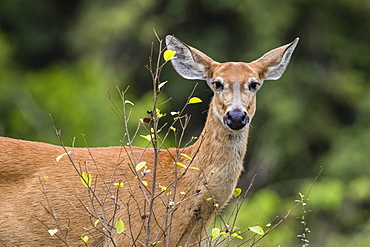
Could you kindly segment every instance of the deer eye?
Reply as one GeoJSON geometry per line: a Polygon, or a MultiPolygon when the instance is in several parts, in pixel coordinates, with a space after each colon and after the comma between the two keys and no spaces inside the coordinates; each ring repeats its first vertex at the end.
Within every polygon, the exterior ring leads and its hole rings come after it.
{"type": "Polygon", "coordinates": [[[249,90],[253,92],[255,92],[259,89],[260,85],[260,83],[256,82],[251,82],[248,87],[249,87],[249,90]]]}
{"type": "Polygon", "coordinates": [[[214,84],[217,91],[220,91],[224,89],[224,88],[223,84],[219,81],[216,81],[211,83],[214,84]]]}

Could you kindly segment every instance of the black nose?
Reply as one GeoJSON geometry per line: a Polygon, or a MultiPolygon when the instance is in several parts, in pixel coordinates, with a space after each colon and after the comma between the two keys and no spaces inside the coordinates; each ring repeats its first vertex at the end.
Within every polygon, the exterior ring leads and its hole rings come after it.
{"type": "Polygon", "coordinates": [[[239,109],[235,109],[235,110],[227,112],[225,117],[224,118],[224,123],[228,125],[228,127],[234,130],[239,130],[243,128],[249,122],[249,118],[246,112],[243,112],[239,109]]]}

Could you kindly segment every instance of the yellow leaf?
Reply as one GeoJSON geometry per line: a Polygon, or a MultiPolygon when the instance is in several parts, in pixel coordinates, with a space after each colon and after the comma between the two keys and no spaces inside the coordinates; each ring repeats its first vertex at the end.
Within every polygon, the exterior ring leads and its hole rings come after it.
{"type": "Polygon", "coordinates": [[[96,227],[98,225],[99,221],[99,219],[94,222],[94,227],[96,227]]]}
{"type": "Polygon", "coordinates": [[[149,141],[150,143],[151,139],[151,135],[145,135],[147,136],[143,135],[141,135],[139,136],[149,141]]]}
{"type": "Polygon", "coordinates": [[[87,241],[88,243],[89,237],[87,236],[81,236],[81,239],[84,240],[82,241],[86,243],[87,241]]]}
{"type": "Polygon", "coordinates": [[[62,158],[64,156],[71,153],[71,151],[67,152],[69,153],[64,153],[56,157],[56,161],[59,162],[62,158]]]}
{"type": "Polygon", "coordinates": [[[195,104],[200,103],[203,101],[199,98],[197,97],[193,97],[189,99],[188,104],[195,104]]]}
{"type": "Polygon", "coordinates": [[[213,228],[212,231],[211,235],[212,233],[212,240],[216,239],[220,234],[220,229],[218,228],[213,228]]]}
{"type": "Polygon", "coordinates": [[[126,101],[123,103],[128,104],[134,105],[134,103],[128,100],[124,100],[126,101]]]}
{"type": "Polygon", "coordinates": [[[146,162],[139,162],[136,166],[136,171],[140,171],[142,169],[146,167],[146,162]]]}
{"type": "Polygon", "coordinates": [[[124,230],[124,222],[120,219],[119,218],[116,224],[116,229],[117,233],[122,233],[124,230]]]}
{"type": "Polygon", "coordinates": [[[180,155],[190,160],[192,160],[192,158],[186,154],[184,153],[180,153],[180,155]]]}
{"type": "Polygon", "coordinates": [[[123,187],[123,183],[114,183],[114,185],[113,183],[114,187],[123,187]]]}
{"type": "Polygon", "coordinates": [[[43,176],[46,181],[49,177],[45,175],[43,176]]]}
{"type": "Polygon", "coordinates": [[[231,236],[239,239],[243,239],[243,237],[236,233],[232,233],[234,234],[231,234],[231,236]]]}
{"type": "Polygon", "coordinates": [[[167,190],[167,187],[163,186],[159,186],[162,190],[163,191],[167,190]]]}
{"type": "Polygon", "coordinates": [[[147,186],[149,184],[145,181],[141,181],[144,186],[147,186]]]}
{"type": "Polygon", "coordinates": [[[64,153],[56,157],[56,161],[59,162],[64,155],[66,155],[66,153],[64,153]]]}
{"type": "Polygon", "coordinates": [[[55,235],[58,231],[58,229],[50,229],[52,230],[48,230],[48,231],[51,236],[55,235]]]}
{"type": "Polygon", "coordinates": [[[199,168],[195,167],[188,167],[179,162],[175,162],[175,164],[182,167],[186,169],[189,168],[187,169],[201,170],[199,168]]]}
{"type": "Polygon", "coordinates": [[[182,167],[186,169],[187,167],[181,163],[179,162],[175,162],[175,164],[182,167]]]}
{"type": "Polygon", "coordinates": [[[240,188],[235,188],[234,193],[234,197],[238,197],[242,192],[242,189],[240,188]]]}
{"type": "Polygon", "coordinates": [[[165,115],[161,113],[160,110],[161,109],[156,108],[156,113],[158,118],[160,118],[164,116],[165,115]]]}
{"type": "Polygon", "coordinates": [[[170,50],[166,50],[163,55],[164,59],[166,62],[171,59],[173,58],[176,53],[176,51],[170,50]]]}
{"type": "Polygon", "coordinates": [[[200,170],[199,168],[195,167],[189,167],[189,169],[200,170]]]}
{"type": "Polygon", "coordinates": [[[82,173],[80,179],[83,185],[88,188],[89,187],[91,186],[92,180],[92,175],[88,173],[82,173]]]}
{"type": "Polygon", "coordinates": [[[161,83],[158,85],[158,90],[159,90],[169,81],[165,81],[161,83]]]}

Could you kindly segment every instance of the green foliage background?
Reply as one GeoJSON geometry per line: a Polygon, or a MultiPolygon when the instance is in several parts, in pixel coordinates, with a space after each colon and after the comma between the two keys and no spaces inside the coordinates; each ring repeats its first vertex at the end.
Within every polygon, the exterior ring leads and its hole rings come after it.
{"type": "MultiPolygon", "coordinates": [[[[370,69],[369,29],[370,25],[370,0],[336,0],[318,1],[290,0],[284,1],[262,0],[258,1],[244,0],[187,0],[177,1],[169,0],[51,1],[1,0],[0,5],[0,135],[58,144],[48,114],[52,115],[57,127],[62,129],[64,143],[70,143],[70,138],[77,137],[76,146],[85,146],[81,133],[85,134],[89,146],[119,145],[125,130],[112,110],[107,90],[119,104],[118,86],[122,90],[131,85],[126,98],[135,103],[131,118],[134,129],[139,119],[147,116],[146,110],[151,109],[151,78],[144,67],[148,62],[151,42],[156,40],[152,31],[154,27],[161,38],[173,34],[219,61],[251,61],[273,48],[291,42],[297,35],[301,39],[285,75],[278,82],[266,82],[258,96],[258,109],[254,120],[246,162],[246,172],[240,180],[240,186],[246,189],[254,172],[258,174],[249,200],[239,215],[239,224],[243,229],[256,224],[265,225],[277,215],[284,215],[299,197],[298,192],[305,194],[322,166],[323,172],[311,192],[307,207],[310,211],[305,218],[311,231],[308,238],[313,246],[366,246],[370,239],[370,69]]],[[[161,108],[161,112],[177,111],[183,106],[195,83],[181,78],[167,65],[161,78],[168,81],[163,98],[172,97],[171,101],[161,108]]],[[[299,246],[300,223],[295,217],[301,213],[297,211],[263,241],[261,246],[299,246]]],[[[205,120],[208,100],[212,95],[204,83],[200,82],[194,95],[203,98],[204,104],[189,107],[187,112],[193,116],[187,132],[189,136],[199,134],[205,120]]],[[[137,139],[135,145],[145,145],[146,141],[137,139]]]]}

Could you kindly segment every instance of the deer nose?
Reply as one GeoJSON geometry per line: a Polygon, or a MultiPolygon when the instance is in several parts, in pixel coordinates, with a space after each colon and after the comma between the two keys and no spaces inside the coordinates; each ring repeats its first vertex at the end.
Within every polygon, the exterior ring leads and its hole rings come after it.
{"type": "Polygon", "coordinates": [[[236,110],[229,111],[227,112],[225,117],[224,118],[224,123],[228,125],[229,128],[233,130],[239,130],[243,128],[249,122],[249,118],[246,112],[244,112],[239,109],[234,109],[236,110]]]}

